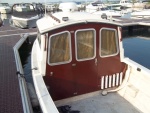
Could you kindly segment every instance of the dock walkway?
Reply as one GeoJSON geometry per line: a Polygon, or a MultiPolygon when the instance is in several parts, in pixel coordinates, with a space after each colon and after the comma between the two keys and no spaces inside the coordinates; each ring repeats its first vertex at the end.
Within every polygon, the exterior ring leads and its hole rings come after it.
{"type": "Polygon", "coordinates": [[[16,44],[21,38],[20,34],[24,33],[35,32],[37,31],[36,28],[28,29],[21,29],[8,26],[3,26],[1,27],[0,28],[0,113],[23,113],[23,106],[21,98],[21,94],[19,84],[18,75],[15,73],[17,72],[15,58],[13,48],[16,44]]]}

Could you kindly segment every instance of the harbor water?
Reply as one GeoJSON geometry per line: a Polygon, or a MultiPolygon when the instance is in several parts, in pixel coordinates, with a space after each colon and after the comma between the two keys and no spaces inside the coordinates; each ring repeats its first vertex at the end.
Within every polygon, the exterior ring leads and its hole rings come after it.
{"type": "Polygon", "coordinates": [[[123,39],[123,45],[124,49],[125,57],[128,57],[138,63],[149,69],[150,69],[150,38],[146,38],[138,37],[134,38],[135,37],[131,38],[127,38],[123,39]]]}

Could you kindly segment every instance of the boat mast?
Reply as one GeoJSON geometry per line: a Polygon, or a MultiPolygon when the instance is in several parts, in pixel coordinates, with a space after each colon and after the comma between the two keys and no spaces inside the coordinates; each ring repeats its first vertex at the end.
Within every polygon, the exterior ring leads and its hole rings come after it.
{"type": "Polygon", "coordinates": [[[46,0],[45,1],[45,17],[46,15],[46,0]]]}

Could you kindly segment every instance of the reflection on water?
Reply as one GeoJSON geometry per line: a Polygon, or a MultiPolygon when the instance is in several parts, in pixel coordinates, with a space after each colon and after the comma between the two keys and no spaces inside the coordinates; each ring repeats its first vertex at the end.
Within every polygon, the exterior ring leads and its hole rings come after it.
{"type": "Polygon", "coordinates": [[[145,39],[143,38],[126,38],[124,39],[123,40],[123,45],[125,53],[125,56],[128,57],[138,63],[149,69],[150,69],[150,59],[149,61],[150,57],[150,38],[145,39]]]}

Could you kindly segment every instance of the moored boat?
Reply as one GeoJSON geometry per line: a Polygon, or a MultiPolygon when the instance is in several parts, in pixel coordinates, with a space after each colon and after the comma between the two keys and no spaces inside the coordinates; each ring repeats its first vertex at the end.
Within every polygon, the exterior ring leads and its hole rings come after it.
{"type": "Polygon", "coordinates": [[[28,3],[24,3],[23,6],[19,4],[14,4],[12,7],[12,14],[10,20],[10,24],[17,27],[24,28],[29,28],[36,27],[36,21],[40,18],[41,18],[42,15],[36,10],[35,9],[35,8],[32,4],[28,3]],[[20,7],[21,6],[23,7],[20,7]],[[21,8],[18,8],[19,7],[21,8]]]}
{"type": "Polygon", "coordinates": [[[2,14],[11,13],[11,9],[8,3],[0,3],[0,13],[2,14]]]}
{"type": "MultiPolygon", "coordinates": [[[[150,91],[147,90],[150,88],[150,70],[129,59],[129,58],[124,57],[124,50],[122,44],[122,39],[123,31],[122,31],[124,27],[137,25],[141,26],[145,23],[138,23],[115,22],[104,20],[102,20],[100,16],[84,12],[76,12],[77,8],[78,9],[74,3],[64,3],[60,5],[63,11],[52,14],[48,15],[37,21],[37,25],[38,31],[37,38],[33,45],[32,52],[32,74],[35,87],[36,91],[41,107],[43,113],[59,113],[57,106],[68,104],[72,105],[74,110],[79,110],[83,113],[90,113],[94,112],[97,113],[101,112],[103,113],[122,112],[126,113],[137,112],[150,113],[149,103],[150,105],[150,91]],[[100,96],[100,92],[101,93],[108,96],[100,96]],[[115,92],[114,93],[106,95],[111,92],[115,92]]],[[[150,27],[145,27],[148,29],[150,27]]]]}

